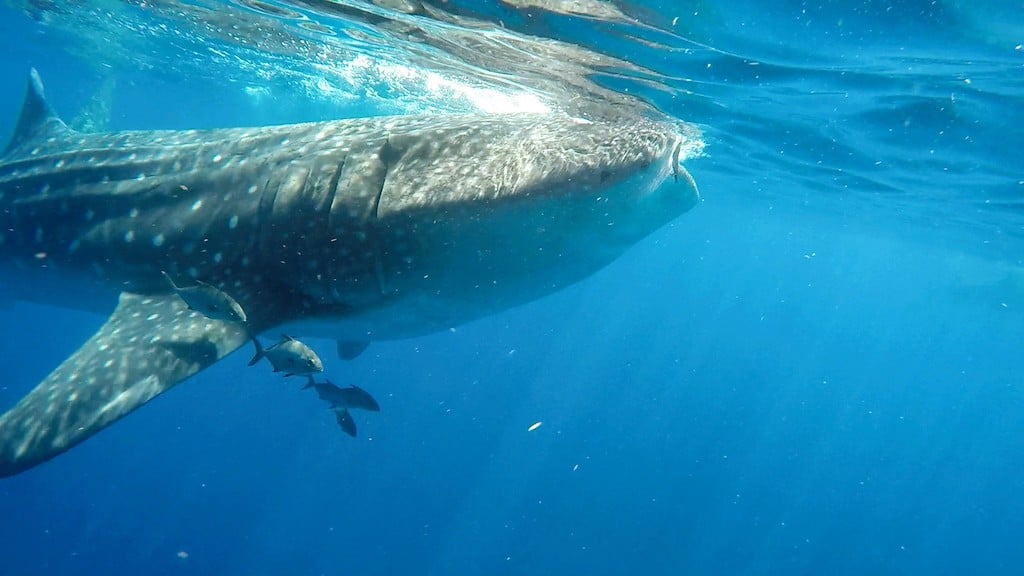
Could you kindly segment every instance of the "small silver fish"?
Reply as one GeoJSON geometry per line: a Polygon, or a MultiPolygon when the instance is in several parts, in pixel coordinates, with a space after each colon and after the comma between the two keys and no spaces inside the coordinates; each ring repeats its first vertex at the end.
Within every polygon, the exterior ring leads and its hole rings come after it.
{"type": "Polygon", "coordinates": [[[323,372],[323,364],[317,354],[310,348],[300,341],[283,334],[282,339],[277,343],[265,349],[257,337],[252,338],[257,352],[247,365],[252,366],[265,357],[272,364],[274,372],[285,372],[285,376],[301,375],[312,378],[312,374],[323,372]]]}
{"type": "Polygon", "coordinates": [[[161,273],[167,281],[171,288],[186,304],[188,308],[214,320],[239,323],[243,324],[247,322],[247,315],[237,301],[217,287],[198,281],[196,286],[179,287],[167,273],[163,271],[161,273]]]}

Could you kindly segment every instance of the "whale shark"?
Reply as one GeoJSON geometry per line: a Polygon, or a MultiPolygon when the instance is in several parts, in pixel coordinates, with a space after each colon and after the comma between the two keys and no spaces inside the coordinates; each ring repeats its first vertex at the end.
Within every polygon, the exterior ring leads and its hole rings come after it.
{"type": "Polygon", "coordinates": [[[0,418],[0,477],[18,474],[62,453],[269,330],[337,340],[339,355],[354,357],[371,341],[409,338],[443,330],[529,302],[584,279],[699,202],[697,187],[681,162],[698,155],[703,145],[698,127],[618,112],[581,118],[558,114],[420,115],[363,118],[267,127],[82,133],[69,129],[47,102],[38,72],[32,69],[20,117],[0,163],[0,301],[20,300],[95,312],[108,318],[97,332],[0,418]],[[247,315],[246,324],[205,316],[178,297],[164,275],[229,293],[247,315]]]}

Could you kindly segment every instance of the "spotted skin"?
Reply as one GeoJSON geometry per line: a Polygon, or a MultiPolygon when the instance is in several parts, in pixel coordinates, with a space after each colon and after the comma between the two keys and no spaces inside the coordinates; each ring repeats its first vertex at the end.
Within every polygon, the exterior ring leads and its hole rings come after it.
{"type": "Polygon", "coordinates": [[[214,321],[187,308],[177,296],[144,296],[125,293],[111,317],[95,334],[30,393],[0,419],[0,474],[7,475],[35,465],[67,449],[183,380],[195,374],[248,342],[247,332],[235,323],[214,321]]]}
{"type": "Polygon", "coordinates": [[[692,126],[631,117],[587,120],[556,115],[381,117],[263,128],[82,134],[68,129],[45,101],[41,82],[34,70],[14,135],[0,159],[0,291],[0,300],[19,299],[110,314],[104,327],[0,419],[0,477],[19,473],[64,451],[268,330],[337,339],[351,355],[373,340],[405,338],[435,332],[536,299],[585,278],[697,203],[696,189],[666,183],[679,174],[678,162],[700,153],[700,133],[692,126]],[[246,314],[246,325],[209,318],[189,309],[161,275],[165,272],[183,285],[207,286],[231,296],[246,314]]]}

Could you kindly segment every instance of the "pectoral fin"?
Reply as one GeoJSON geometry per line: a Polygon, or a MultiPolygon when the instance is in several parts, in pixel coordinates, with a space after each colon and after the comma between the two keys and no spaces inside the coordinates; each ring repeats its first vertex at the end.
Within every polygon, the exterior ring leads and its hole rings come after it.
{"type": "Polygon", "coordinates": [[[0,476],[14,475],[62,453],[180,382],[202,370],[246,343],[250,338],[244,328],[234,323],[214,321],[188,309],[183,301],[174,294],[150,296],[122,293],[117,309],[94,335],[15,406],[0,418],[0,476]]]}

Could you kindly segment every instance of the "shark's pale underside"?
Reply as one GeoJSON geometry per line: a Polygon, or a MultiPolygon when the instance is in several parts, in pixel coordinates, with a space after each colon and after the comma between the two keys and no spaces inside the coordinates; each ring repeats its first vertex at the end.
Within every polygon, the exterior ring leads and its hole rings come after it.
{"type": "Polygon", "coordinates": [[[101,329],[0,419],[0,476],[13,475],[52,458],[245,344],[252,334],[279,327],[291,334],[335,338],[343,355],[354,356],[371,340],[403,338],[443,329],[541,297],[587,276],[698,202],[697,189],[680,163],[700,151],[701,141],[695,127],[635,117],[588,121],[559,115],[429,116],[384,117],[246,129],[80,133],[68,129],[45,102],[39,76],[33,71],[19,123],[0,161],[0,300],[19,299],[110,314],[101,329]],[[233,296],[248,315],[248,328],[192,312],[172,290],[162,274],[203,282],[233,296]]]}

